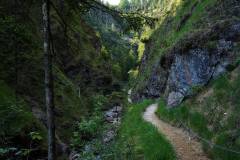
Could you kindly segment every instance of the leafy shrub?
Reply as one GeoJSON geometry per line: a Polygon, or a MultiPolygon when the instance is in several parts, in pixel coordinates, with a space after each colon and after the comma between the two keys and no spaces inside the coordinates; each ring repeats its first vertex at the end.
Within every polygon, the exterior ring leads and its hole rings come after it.
{"type": "Polygon", "coordinates": [[[88,139],[88,140],[93,137],[95,137],[98,132],[99,127],[101,123],[101,118],[98,116],[93,116],[95,117],[91,117],[91,119],[87,121],[85,120],[84,120],[80,123],[78,125],[78,130],[81,135],[82,138],[84,139],[88,139]]]}
{"type": "Polygon", "coordinates": [[[192,86],[191,89],[191,94],[194,95],[195,95],[203,90],[203,86],[199,85],[195,85],[197,86],[192,86]]]}
{"type": "Polygon", "coordinates": [[[117,63],[115,64],[113,64],[112,69],[113,75],[119,79],[123,78],[122,77],[122,70],[121,66],[117,63]]]}
{"type": "Polygon", "coordinates": [[[0,148],[0,158],[3,157],[1,158],[6,157],[10,154],[12,154],[17,151],[17,148],[13,147],[8,147],[10,148],[0,148]]]}
{"type": "Polygon", "coordinates": [[[79,150],[82,147],[89,141],[99,135],[102,124],[102,116],[98,113],[96,113],[96,114],[90,117],[89,120],[84,119],[80,122],[77,124],[77,128],[76,129],[73,133],[73,136],[71,140],[71,146],[75,149],[79,150]]]}
{"type": "Polygon", "coordinates": [[[15,96],[9,87],[5,85],[5,83],[0,81],[0,135],[3,136],[7,135],[12,136],[16,135],[17,134],[25,127],[26,127],[32,123],[33,123],[33,117],[31,113],[27,108],[26,104],[20,99],[16,102],[15,96]]]}
{"type": "Polygon", "coordinates": [[[96,95],[91,98],[92,99],[91,102],[92,109],[96,111],[99,111],[105,107],[108,103],[108,99],[103,95],[96,95]]]}

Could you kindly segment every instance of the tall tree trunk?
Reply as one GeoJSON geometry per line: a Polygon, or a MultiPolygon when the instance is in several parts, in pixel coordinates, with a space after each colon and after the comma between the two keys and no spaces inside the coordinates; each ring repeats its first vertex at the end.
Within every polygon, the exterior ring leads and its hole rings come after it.
{"type": "Polygon", "coordinates": [[[43,15],[44,43],[44,60],[45,80],[45,96],[47,112],[47,116],[48,134],[48,160],[55,160],[55,133],[54,114],[54,101],[53,82],[52,63],[52,55],[50,51],[50,27],[49,12],[50,8],[49,4],[49,0],[43,0],[42,11],[43,15]]]}

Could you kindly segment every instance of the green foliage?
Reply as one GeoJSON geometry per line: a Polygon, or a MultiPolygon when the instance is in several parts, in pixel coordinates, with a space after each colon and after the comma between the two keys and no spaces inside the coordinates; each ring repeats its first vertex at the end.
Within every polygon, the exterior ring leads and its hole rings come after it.
{"type": "Polygon", "coordinates": [[[121,9],[128,10],[130,8],[130,4],[128,0],[121,0],[119,4],[119,6],[121,9]]]}
{"type": "Polygon", "coordinates": [[[105,61],[108,60],[112,59],[111,58],[111,55],[110,54],[104,46],[101,48],[101,55],[105,61]]]}
{"type": "Polygon", "coordinates": [[[119,64],[113,64],[112,68],[113,74],[116,78],[121,79],[122,77],[122,69],[119,64]]]}
{"type": "Polygon", "coordinates": [[[133,69],[129,71],[129,84],[130,86],[133,85],[137,78],[138,74],[138,70],[136,68],[135,70],[133,69]]]}
{"type": "Polygon", "coordinates": [[[87,121],[85,120],[84,120],[80,123],[78,125],[78,129],[82,137],[86,138],[86,139],[90,137],[94,137],[95,134],[97,134],[97,128],[98,130],[100,123],[101,125],[101,118],[98,116],[94,116],[96,117],[91,117],[91,119],[87,121]]]}
{"type": "Polygon", "coordinates": [[[126,97],[125,92],[112,92],[111,94],[107,96],[109,105],[112,107],[113,106],[121,105],[125,105],[125,103],[126,97]]]}
{"type": "Polygon", "coordinates": [[[106,160],[114,160],[114,141],[112,142],[107,143],[107,144],[102,142],[102,138],[101,136],[96,139],[90,140],[92,141],[87,142],[85,146],[87,148],[83,148],[80,153],[80,157],[85,160],[85,159],[88,160],[97,159],[95,158],[101,157],[101,159],[106,160]]]}
{"type": "Polygon", "coordinates": [[[191,89],[191,94],[194,95],[195,95],[200,92],[204,89],[204,87],[200,85],[195,85],[197,86],[192,86],[191,89]]]}
{"type": "MultiPolygon", "coordinates": [[[[100,134],[102,125],[103,123],[103,118],[101,112],[97,111],[88,119],[83,119],[81,122],[77,123],[77,126],[74,132],[71,140],[71,147],[76,150],[80,150],[84,145],[92,139],[97,137],[100,134]]],[[[101,103],[100,101],[99,103],[101,103]]]]}
{"type": "MultiPolygon", "coordinates": [[[[74,123],[84,117],[92,115],[83,121],[77,125],[73,140],[81,139],[73,144],[82,146],[87,140],[94,138],[102,123],[102,115],[98,113],[107,105],[108,98],[112,104],[119,103],[123,97],[116,92],[106,97],[99,94],[109,94],[114,90],[119,90],[120,88],[115,89],[112,85],[112,79],[115,78],[115,82],[119,83],[123,80],[127,80],[128,76],[127,72],[133,65],[133,55],[129,54],[131,46],[127,42],[122,39],[120,33],[105,36],[105,40],[111,37],[116,38],[117,41],[111,41],[106,47],[102,47],[100,41],[101,36],[97,35],[93,29],[84,23],[83,17],[75,7],[76,1],[66,0],[61,9],[58,1],[52,1],[51,17],[53,48],[55,50],[53,67],[54,77],[54,84],[56,115],[56,132],[60,139],[65,143],[69,143],[70,139],[74,130],[74,123]],[[115,62],[119,64],[118,69],[116,66],[116,73],[112,76],[112,66],[115,62]],[[122,56],[118,60],[118,56],[113,57],[113,52],[122,56]],[[118,42],[122,42],[121,46],[117,46],[118,42]],[[115,46],[110,48],[109,46],[115,46]]],[[[40,23],[42,18],[40,7],[41,1],[24,1],[20,3],[15,3],[11,0],[7,3],[1,1],[0,14],[3,15],[0,19],[0,58],[2,62],[0,65],[0,79],[4,80],[4,84],[0,83],[0,133],[7,139],[10,144],[21,146],[19,155],[25,155],[30,154],[28,147],[20,145],[29,145],[29,141],[41,141],[38,143],[46,142],[46,133],[42,134],[43,130],[39,120],[34,117],[32,110],[37,111],[37,115],[41,118],[45,116],[44,97],[44,81],[41,27],[40,23]],[[17,137],[23,138],[23,142],[19,142],[17,137]],[[17,95],[8,92],[16,90],[17,95]],[[17,103],[14,96],[19,96],[17,103]],[[15,11],[12,17],[12,11],[13,7],[15,11]],[[2,14],[2,11],[8,10],[8,12],[2,14]],[[15,13],[18,13],[16,17],[15,13]]],[[[39,145],[40,151],[45,151],[46,146],[39,145]]],[[[46,154],[42,152],[36,155],[42,154],[46,154]]]]}
{"type": "Polygon", "coordinates": [[[112,61],[111,61],[113,76],[118,80],[123,81],[127,81],[128,79],[128,72],[131,68],[135,66],[136,61],[134,56],[132,52],[131,51],[131,46],[128,41],[123,40],[122,35],[118,34],[117,32],[105,31],[102,30],[101,33],[103,42],[112,58],[112,61]]]}
{"type": "MultiPolygon", "coordinates": [[[[17,145],[24,149],[27,149],[30,141],[41,141],[38,143],[46,143],[46,137],[40,121],[35,118],[32,112],[37,110],[37,114],[40,118],[44,117],[45,109],[44,104],[44,82],[42,40],[40,24],[42,17],[40,1],[24,1],[16,4],[13,0],[6,2],[1,2],[0,12],[1,16],[0,21],[0,58],[2,62],[0,65],[0,79],[4,80],[4,84],[0,83],[0,134],[4,139],[0,142],[6,142],[6,147],[17,145]],[[12,11],[13,7],[15,11],[14,16],[12,11]],[[18,96],[18,101],[15,100],[15,96],[18,96]],[[33,132],[30,136],[28,132],[33,132]],[[16,91],[17,95],[12,92],[16,91]]],[[[60,139],[65,143],[69,143],[71,135],[74,130],[74,123],[84,117],[95,112],[95,108],[100,106],[97,102],[92,105],[92,95],[104,92],[110,93],[112,89],[112,71],[110,62],[111,57],[106,48],[102,47],[99,38],[91,27],[85,24],[79,12],[72,7],[69,0],[64,2],[63,6],[64,10],[59,15],[54,8],[51,8],[51,18],[53,46],[55,51],[53,68],[54,76],[54,86],[56,114],[56,132],[60,139]],[[64,25],[64,20],[68,26],[64,25]]],[[[39,144],[39,150],[41,150],[37,156],[45,154],[46,145],[39,144]]],[[[57,1],[51,1],[60,12],[60,5],[56,5],[57,1]]],[[[41,159],[39,156],[32,159],[41,159]]],[[[91,121],[90,126],[94,125],[91,121]]],[[[38,151],[34,150],[33,154],[38,151]]]]}
{"type": "Polygon", "coordinates": [[[231,85],[227,77],[227,75],[223,75],[214,82],[213,87],[215,94],[214,96],[221,102],[226,102],[229,98],[231,95],[232,86],[231,85]],[[227,96],[226,93],[226,92],[229,92],[227,96]]]}
{"type": "Polygon", "coordinates": [[[146,0],[130,0],[130,3],[132,7],[136,10],[137,8],[137,10],[140,9],[150,10],[151,9],[162,7],[162,2],[163,4],[164,0],[150,0],[152,1],[146,0]]]}
{"type": "Polygon", "coordinates": [[[145,101],[142,103],[136,104],[129,106],[128,110],[125,115],[123,119],[118,137],[119,138],[117,142],[116,149],[116,159],[127,159],[131,160],[138,159],[143,159],[154,160],[159,159],[168,160],[172,160],[176,158],[173,148],[165,138],[164,136],[159,133],[157,129],[150,124],[144,121],[142,117],[142,113],[143,113],[146,107],[152,103],[152,101],[145,101]]]}
{"type": "MultiPolygon", "coordinates": [[[[235,139],[237,137],[239,137],[239,131],[238,133],[228,132],[222,132],[224,133],[219,133],[216,138],[216,144],[220,145],[221,146],[232,146],[230,147],[226,147],[227,149],[236,150],[234,151],[239,151],[240,145],[238,145],[235,139]],[[231,142],[231,140],[233,141],[235,142],[231,142]]],[[[220,157],[224,160],[235,159],[239,159],[239,154],[230,152],[226,150],[224,150],[217,148],[213,147],[213,152],[212,150],[215,159],[218,159],[220,157]]]]}
{"type": "Polygon", "coordinates": [[[198,112],[191,109],[189,106],[185,105],[184,104],[175,108],[171,109],[166,108],[166,107],[165,103],[161,100],[160,99],[159,106],[159,107],[157,111],[157,114],[160,118],[165,120],[166,121],[175,125],[183,125],[187,127],[192,129],[193,131],[197,133],[202,137],[208,139],[212,138],[212,134],[210,130],[207,128],[207,124],[208,122],[204,116],[198,112]]]}
{"type": "MultiPolygon", "coordinates": [[[[155,28],[153,29],[146,28],[142,34],[142,41],[147,40],[146,43],[150,46],[146,50],[147,59],[145,63],[145,68],[142,68],[136,82],[135,86],[136,90],[141,91],[144,87],[147,81],[146,80],[150,76],[153,66],[157,64],[160,60],[163,55],[168,53],[172,49],[179,43],[183,44],[187,41],[183,39],[189,36],[196,31],[199,31],[199,29],[203,29],[203,33],[205,28],[209,27],[205,21],[210,23],[214,23],[218,18],[220,19],[223,17],[213,16],[212,17],[211,12],[214,12],[216,8],[211,10],[208,8],[213,8],[218,1],[214,0],[207,0],[203,1],[193,0],[171,0],[169,1],[163,0],[156,2],[149,2],[152,3],[157,3],[162,5],[157,5],[158,7],[157,12],[152,14],[160,17],[158,22],[155,28]]],[[[143,49],[141,49],[139,53],[140,57],[142,57],[143,49]]]]}
{"type": "Polygon", "coordinates": [[[0,157],[3,157],[12,152],[14,152],[18,149],[16,148],[0,148],[0,157]]]}
{"type": "Polygon", "coordinates": [[[29,127],[33,122],[34,124],[34,119],[31,113],[29,108],[26,105],[21,99],[18,99],[18,101],[16,101],[14,93],[11,90],[4,82],[0,81],[0,129],[0,135],[3,136],[7,135],[9,136],[13,136],[20,133],[20,131],[24,128],[29,127]]]}
{"type": "Polygon", "coordinates": [[[15,155],[17,156],[24,157],[28,157],[30,154],[32,150],[30,149],[22,149],[18,151],[15,155]]]}
{"type": "Polygon", "coordinates": [[[31,74],[35,73],[37,66],[33,66],[32,64],[38,64],[37,62],[40,57],[38,53],[39,49],[37,42],[39,41],[31,41],[34,39],[33,35],[28,31],[32,29],[30,27],[24,24],[19,24],[16,18],[12,16],[4,16],[0,18],[0,35],[1,33],[0,42],[0,51],[1,49],[0,58],[4,61],[0,65],[0,75],[1,79],[6,81],[7,83],[12,85],[16,83],[16,77],[19,81],[17,86],[26,89],[26,87],[24,87],[25,83],[29,79],[25,77],[21,77],[20,74],[24,74],[26,73],[31,74]],[[30,68],[33,70],[26,70],[26,68],[30,68]]]}
{"type": "Polygon", "coordinates": [[[41,141],[43,138],[39,132],[30,132],[31,139],[34,141],[41,141]]]}
{"type": "Polygon", "coordinates": [[[180,122],[177,118],[181,119],[182,120],[187,121],[189,117],[188,118],[189,114],[189,110],[188,108],[184,106],[180,107],[177,107],[173,109],[170,109],[166,108],[166,105],[163,100],[160,100],[159,103],[159,107],[157,113],[157,114],[161,116],[161,120],[162,119],[170,121],[174,123],[175,123],[179,122],[180,124],[180,122]],[[162,115],[163,115],[165,116],[162,117],[162,115]]]}
{"type": "Polygon", "coordinates": [[[144,53],[145,49],[145,47],[144,43],[140,42],[139,44],[138,51],[138,61],[140,62],[144,53]]]}
{"type": "Polygon", "coordinates": [[[12,89],[7,86],[3,81],[0,81],[0,135],[1,139],[0,146],[0,159],[5,159],[26,158],[31,152],[36,152],[41,149],[45,148],[46,136],[41,136],[46,134],[44,128],[37,120],[32,114],[30,109],[20,96],[16,100],[16,96],[12,90],[12,89]],[[32,148],[28,148],[33,144],[38,146],[36,150],[32,151],[32,148]],[[20,140],[16,145],[15,143],[16,139],[17,141],[20,139],[24,140],[23,144],[20,140]]]}
{"type": "MultiPolygon", "coordinates": [[[[106,13],[96,10],[92,10],[90,16],[88,15],[85,16],[86,21],[92,26],[95,26],[95,30],[99,32],[101,39],[102,42],[105,47],[102,47],[102,52],[104,53],[108,53],[108,58],[111,59],[109,62],[111,66],[113,77],[114,82],[117,83],[115,82],[121,83],[121,81],[127,81],[129,77],[128,76],[128,71],[134,67],[136,66],[136,61],[137,55],[132,51],[133,46],[130,41],[132,37],[131,33],[125,34],[122,33],[123,28],[116,22],[115,17],[110,14],[106,13]],[[100,14],[103,18],[97,18],[100,14]]],[[[122,20],[120,24],[124,23],[122,20]]]]}
{"type": "Polygon", "coordinates": [[[159,103],[159,108],[157,114],[163,119],[175,125],[179,125],[183,124],[191,129],[200,136],[210,142],[214,143],[213,146],[208,144],[203,141],[204,150],[208,153],[211,158],[216,160],[220,159],[225,160],[234,159],[238,159],[240,158],[239,154],[230,151],[228,150],[240,151],[239,138],[240,129],[238,125],[240,109],[239,110],[240,82],[239,67],[230,74],[224,75],[213,81],[211,83],[206,90],[208,91],[202,91],[203,93],[196,97],[191,100],[186,101],[181,105],[176,108],[170,109],[166,108],[165,103],[161,100],[159,103]],[[208,96],[206,97],[204,96],[204,92],[208,96]],[[202,99],[200,102],[199,98],[202,99]]]}
{"type": "Polygon", "coordinates": [[[91,98],[91,102],[92,110],[94,110],[94,114],[99,114],[99,112],[103,110],[108,105],[109,101],[109,100],[106,96],[99,94],[97,95],[96,95],[91,98]]]}
{"type": "Polygon", "coordinates": [[[20,149],[12,147],[9,148],[0,148],[0,158],[3,158],[7,160],[23,159],[27,159],[33,150],[31,149],[20,149]]]}

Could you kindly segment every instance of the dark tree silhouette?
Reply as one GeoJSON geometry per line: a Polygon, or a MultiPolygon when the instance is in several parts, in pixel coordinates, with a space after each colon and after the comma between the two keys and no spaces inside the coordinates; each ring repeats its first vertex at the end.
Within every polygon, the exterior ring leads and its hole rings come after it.
{"type": "Polygon", "coordinates": [[[48,160],[55,160],[55,132],[54,113],[54,98],[53,85],[52,60],[52,55],[50,51],[50,19],[49,21],[50,1],[48,0],[43,0],[42,8],[43,18],[43,22],[44,42],[44,60],[45,80],[45,96],[47,112],[47,116],[48,134],[48,160]]]}

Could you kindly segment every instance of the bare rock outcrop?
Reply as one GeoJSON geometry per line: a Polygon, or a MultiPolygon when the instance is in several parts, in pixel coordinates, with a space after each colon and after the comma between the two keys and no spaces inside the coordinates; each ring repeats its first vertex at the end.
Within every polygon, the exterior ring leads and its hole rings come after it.
{"type": "MultiPolygon", "coordinates": [[[[240,22],[224,21],[225,22],[220,22],[214,25],[209,29],[202,30],[192,34],[178,42],[175,46],[164,55],[160,57],[160,59],[153,67],[150,75],[141,89],[134,89],[132,95],[132,101],[139,101],[145,98],[156,98],[161,96],[165,97],[169,107],[173,107],[179,105],[185,97],[191,96],[195,87],[199,87],[207,85],[209,81],[226,72],[230,67],[235,65],[237,53],[234,52],[235,48],[240,40],[240,22]]],[[[147,63],[143,59],[144,63],[143,67],[147,63]]]]}

